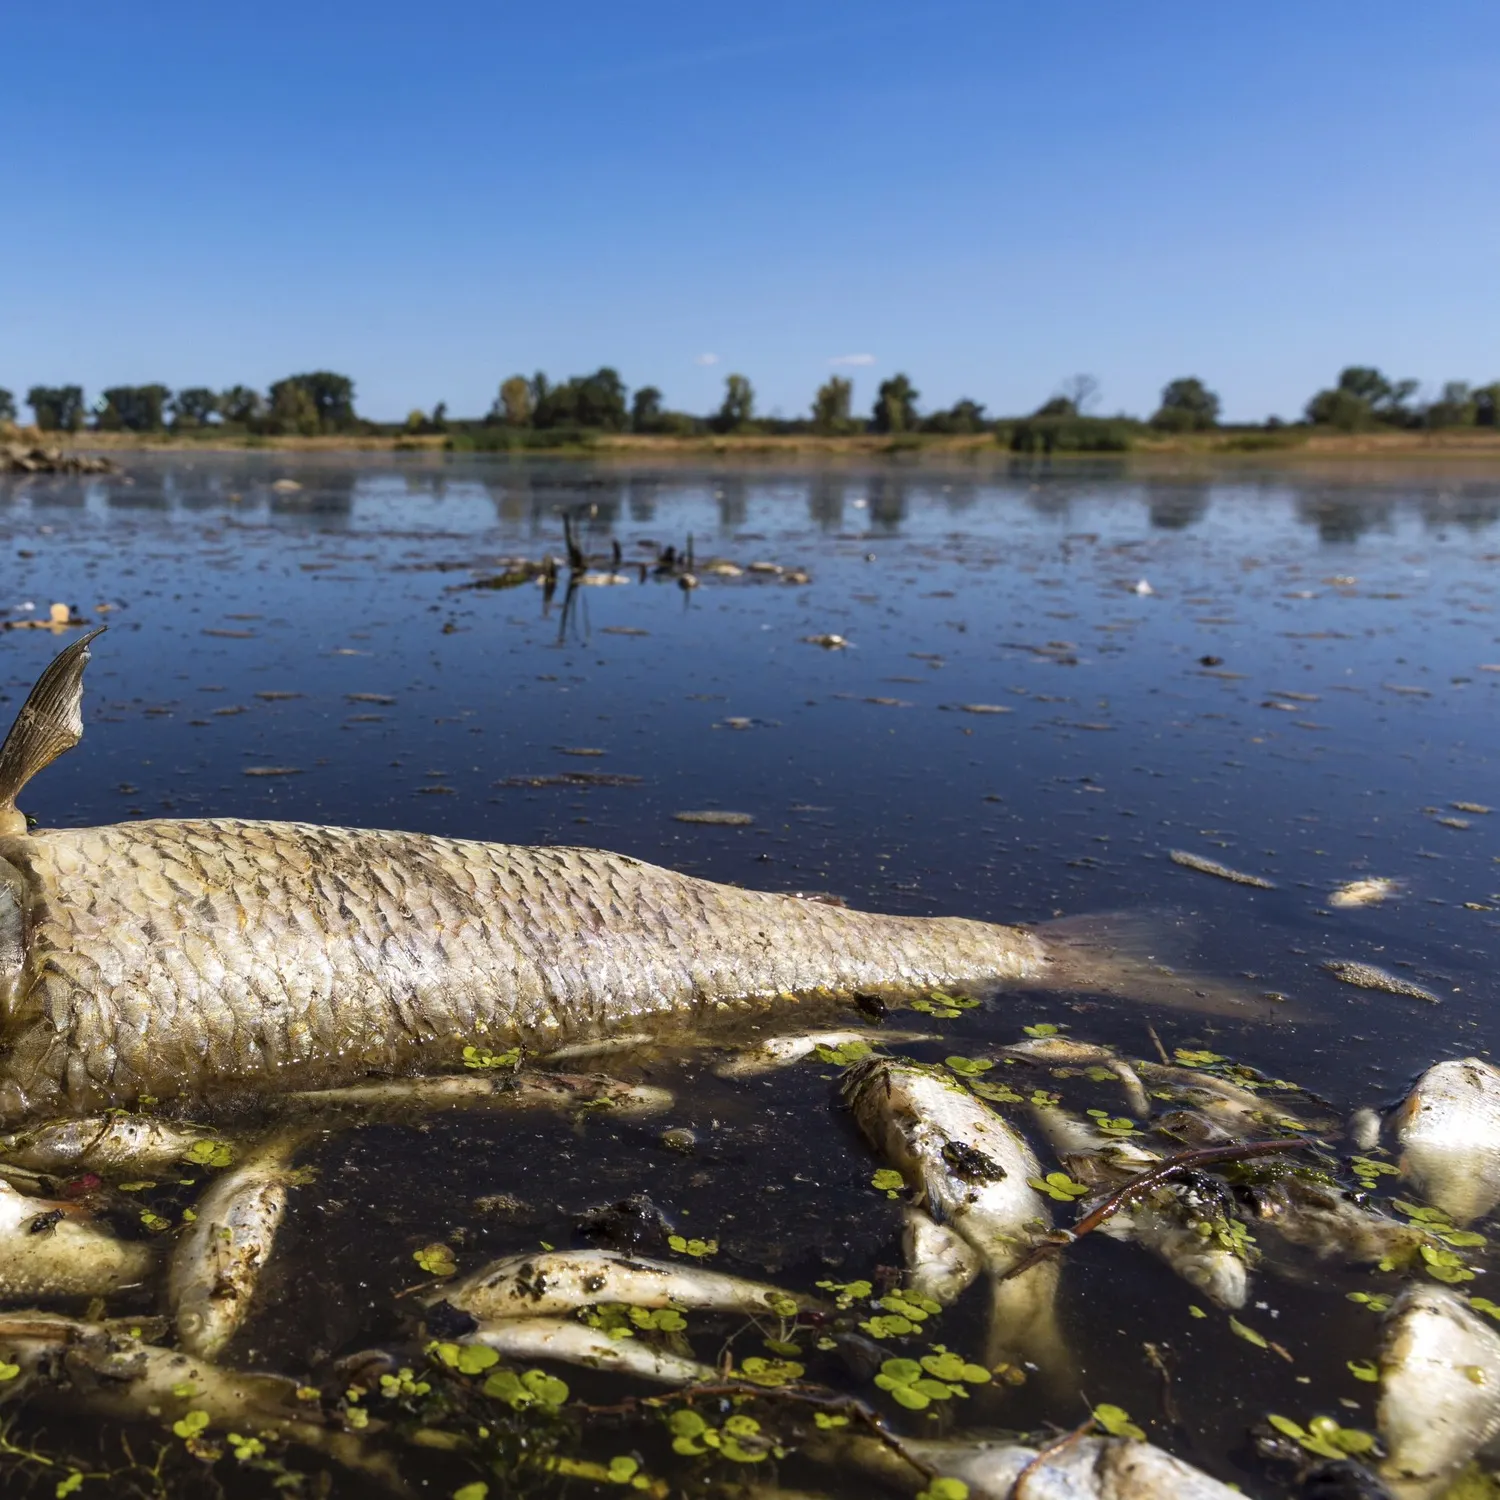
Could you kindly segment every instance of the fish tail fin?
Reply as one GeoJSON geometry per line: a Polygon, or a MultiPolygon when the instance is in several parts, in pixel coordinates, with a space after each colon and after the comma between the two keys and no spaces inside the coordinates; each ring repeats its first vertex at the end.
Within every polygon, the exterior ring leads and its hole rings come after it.
{"type": "Polygon", "coordinates": [[[1172,962],[1174,927],[1180,940],[1187,925],[1180,916],[1126,912],[1066,918],[1040,925],[1035,931],[1045,946],[1049,961],[1039,981],[1044,988],[1069,990],[1238,1019],[1294,1021],[1308,1018],[1286,1002],[1273,999],[1244,982],[1204,973],[1172,962]]]}
{"type": "Polygon", "coordinates": [[[104,630],[101,626],[69,645],[53,659],[31,690],[0,749],[0,835],[25,834],[26,821],[15,800],[29,780],[82,739],[82,673],[90,658],[89,646],[104,630]]]}

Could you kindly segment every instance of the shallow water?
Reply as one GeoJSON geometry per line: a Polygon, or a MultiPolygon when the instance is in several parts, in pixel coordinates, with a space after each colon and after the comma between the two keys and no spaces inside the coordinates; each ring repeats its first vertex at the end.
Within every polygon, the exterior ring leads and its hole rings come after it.
{"type": "MultiPolygon", "coordinates": [[[[1430,1060],[1488,1051],[1495,1041],[1491,963],[1500,891],[1492,816],[1453,805],[1500,806],[1489,744],[1500,684],[1494,565],[1500,561],[1500,482],[1466,475],[1140,475],[1108,469],[624,469],[550,463],[319,460],[267,454],[133,460],[120,478],[0,482],[7,559],[0,603],[21,620],[62,599],[111,624],[88,672],[85,743],[27,789],[25,809],[50,826],[209,813],[384,826],[492,840],[597,844],[720,881],[819,892],[887,911],[1035,921],[1087,913],[1141,913],[1155,954],[1269,995],[1267,1023],[1054,995],[995,996],[914,1056],[974,1055],[1043,1021],[1139,1055],[1204,1046],[1350,1107],[1391,1102],[1430,1060]],[[701,588],[658,578],[546,597],[541,586],[469,589],[513,558],[563,554],[560,510],[578,513],[591,552],[619,543],[626,570],[692,535],[701,588]],[[1342,986],[1318,967],[1331,958],[1373,961],[1439,994],[1442,1006],[1342,986]],[[1329,910],[1328,892],[1362,874],[1401,879],[1402,899],[1366,910],[1329,910]],[[807,569],[811,583],[710,575],[711,557],[807,569]],[[1171,863],[1180,848],[1276,883],[1252,890],[1171,863]],[[744,828],[680,823],[675,812],[718,808],[752,815],[744,828]],[[578,771],[641,778],[619,786],[530,783],[578,771]],[[803,639],[832,632],[850,644],[830,651],[803,639]]],[[[876,1163],[838,1106],[832,1068],[814,1061],[761,1082],[721,1083],[698,1056],[622,1059],[620,1071],[679,1091],[671,1116],[641,1121],[452,1116],[363,1127],[317,1148],[318,1182],[299,1190],[260,1313],[235,1352],[241,1360],[317,1377],[331,1358],[380,1342],[421,1355],[398,1293],[423,1280],[413,1250],[446,1239],[465,1268],[539,1243],[578,1244],[580,1212],[643,1191],[686,1233],[719,1239],[714,1266],[805,1288],[899,1264],[897,1206],[868,1185],[876,1163]],[[667,1123],[698,1133],[690,1157],[656,1144],[667,1123]]],[[[1094,1236],[1068,1252],[1061,1299],[1078,1375],[1067,1391],[977,1392],[957,1425],[1071,1428],[1102,1400],[1126,1407],[1155,1439],[1259,1495],[1283,1494],[1285,1474],[1256,1459],[1246,1429],[1269,1410],[1372,1427],[1374,1391],[1345,1367],[1374,1353],[1376,1321],[1343,1293],[1393,1282],[1364,1271],[1258,1275],[1243,1320],[1285,1348],[1288,1360],[1232,1336],[1224,1316],[1142,1252],[1094,1236]],[[1179,1421],[1170,1421],[1144,1343],[1165,1351],[1179,1421]]],[[[580,1452],[636,1455],[674,1483],[690,1469],[661,1442],[659,1419],[591,1422],[580,1452]]],[[[5,692],[12,709],[61,641],[31,629],[5,634],[5,692]]],[[[403,1465],[421,1492],[446,1495],[478,1473],[458,1459],[417,1455],[403,1465]]],[[[709,1361],[732,1332],[737,1358],[765,1350],[733,1320],[694,1319],[695,1348],[709,1361]]],[[[977,1350],[982,1308],[971,1300],[934,1323],[931,1338],[977,1350]]],[[[867,1487],[790,1456],[783,1482],[851,1496],[867,1487]]],[[[810,1378],[883,1400],[804,1338],[810,1378]]],[[[576,1395],[607,1404],[637,1386],[563,1370],[576,1395]]],[[[1073,1080],[1067,1102],[1120,1105],[1073,1080]]],[[[928,1419],[887,1408],[910,1433],[928,1419]]],[[[163,1213],[192,1201],[160,1191],[163,1213]]]]}

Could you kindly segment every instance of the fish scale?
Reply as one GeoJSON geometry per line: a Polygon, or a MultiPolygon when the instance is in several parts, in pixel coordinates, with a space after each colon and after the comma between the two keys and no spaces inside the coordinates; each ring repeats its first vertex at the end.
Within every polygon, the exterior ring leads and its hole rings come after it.
{"type": "Polygon", "coordinates": [[[7,1119],[44,1109],[75,1113],[134,1103],[141,1094],[192,1099],[221,1086],[286,1089],[330,1086],[370,1074],[454,1065],[468,1044],[546,1046],[679,1019],[699,1025],[746,1003],[872,989],[909,989],[1036,976],[1044,965],[1041,941],[1023,930],[965,919],[883,916],[710,883],[597,850],[508,846],[412,834],[229,819],[152,821],[0,838],[0,857],[24,877],[29,899],[26,969],[0,1032],[0,1113],[7,1119]]]}

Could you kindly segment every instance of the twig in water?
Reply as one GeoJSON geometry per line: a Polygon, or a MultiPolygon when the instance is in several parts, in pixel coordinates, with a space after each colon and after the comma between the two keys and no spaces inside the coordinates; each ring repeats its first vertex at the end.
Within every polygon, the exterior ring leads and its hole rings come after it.
{"type": "Polygon", "coordinates": [[[1143,1348],[1147,1361],[1157,1372],[1162,1380],[1161,1407],[1164,1416],[1170,1425],[1179,1429],[1183,1427],[1181,1412],[1176,1403],[1170,1367],[1161,1347],[1151,1342],[1145,1342],[1143,1348]]]}
{"type": "Polygon", "coordinates": [[[1171,1066],[1171,1060],[1153,1024],[1147,1023],[1146,1029],[1156,1049],[1163,1065],[1171,1066]]]}
{"type": "Polygon", "coordinates": [[[1033,1459],[1028,1462],[1017,1475],[1007,1493],[1005,1500],[1023,1500],[1031,1478],[1040,1470],[1046,1467],[1050,1459],[1086,1435],[1096,1424],[1092,1413],[1084,1422],[1074,1429],[1061,1435],[1040,1449],[1033,1459]]]}
{"type": "Polygon", "coordinates": [[[1200,1167],[1232,1162],[1295,1150],[1310,1142],[1310,1138],[1302,1138],[1193,1149],[1171,1157],[1126,1182],[1068,1231],[1065,1238],[1041,1243],[1013,1267],[998,1278],[1001,1282],[1018,1276],[1104,1223],[1136,1196],[1180,1172],[1200,1167]]]}

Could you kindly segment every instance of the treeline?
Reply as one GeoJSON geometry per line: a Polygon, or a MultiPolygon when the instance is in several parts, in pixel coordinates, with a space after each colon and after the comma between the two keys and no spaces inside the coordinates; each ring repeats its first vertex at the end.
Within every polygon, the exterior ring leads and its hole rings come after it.
{"type": "MultiPolygon", "coordinates": [[[[25,396],[36,426],[43,431],[74,432],[84,430],[153,433],[199,429],[228,424],[252,434],[309,436],[351,432],[367,426],[354,412],[354,382],[348,377],[324,370],[290,376],[271,385],[265,393],[240,385],[219,392],[206,387],[189,387],[174,391],[160,383],[106,388],[92,405],[86,405],[82,386],[32,387],[25,396]]],[[[17,420],[16,403],[11,393],[0,388],[0,420],[17,420]]]]}
{"type": "MultiPolygon", "coordinates": [[[[445,402],[394,425],[366,421],[355,413],[353,379],[327,370],[288,376],[263,393],[241,385],[219,392],[203,386],[173,391],[163,384],[108,387],[89,405],[80,386],[32,387],[25,396],[37,427],[47,431],[198,432],[229,429],[252,435],[445,434],[452,446],[477,449],[548,446],[599,433],[627,432],[682,437],[710,434],[812,434],[832,437],[868,433],[890,436],[991,434],[1017,452],[1120,451],[1145,435],[1211,432],[1220,426],[1220,398],[1197,376],[1170,380],[1150,418],[1096,416],[1099,382],[1086,374],[1073,377],[1028,416],[990,417],[982,403],[964,397],[946,408],[924,411],[914,382],[901,372],[881,382],[868,415],[855,413],[852,380],[835,374],[818,388],[807,416],[788,418],[758,414],[754,387],[744,374],[729,373],[718,410],[704,416],[668,409],[660,389],[649,385],[631,391],[614,368],[553,383],[544,373],[505,379],[488,413],[480,419],[449,419],[445,402]]],[[[1417,380],[1391,380],[1375,367],[1351,366],[1309,400],[1299,424],[1268,419],[1265,430],[1316,429],[1356,432],[1385,428],[1431,430],[1462,427],[1496,427],[1500,420],[1500,380],[1483,386],[1450,380],[1435,400],[1419,400],[1417,380]]],[[[0,388],[0,421],[18,419],[13,394],[0,388]]]]}

